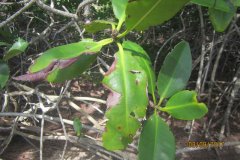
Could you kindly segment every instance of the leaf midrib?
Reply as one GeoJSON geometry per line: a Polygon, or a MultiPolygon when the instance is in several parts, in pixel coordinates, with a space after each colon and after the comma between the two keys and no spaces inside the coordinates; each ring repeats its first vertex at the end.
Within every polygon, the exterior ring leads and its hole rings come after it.
{"type": "Polygon", "coordinates": [[[158,5],[162,0],[158,0],[146,14],[142,16],[143,17],[138,20],[140,21],[136,21],[138,22],[131,28],[128,30],[132,30],[136,27],[149,15],[158,5]]]}
{"type": "Polygon", "coordinates": [[[201,105],[201,103],[197,103],[197,104],[193,102],[191,103],[184,104],[180,105],[169,106],[165,106],[167,107],[160,109],[164,111],[168,111],[175,110],[181,108],[186,108],[190,106],[195,106],[200,107],[201,105]]]}
{"type": "Polygon", "coordinates": [[[121,57],[120,60],[121,65],[122,69],[121,69],[123,77],[123,87],[124,85],[123,90],[124,99],[123,97],[124,101],[125,111],[125,119],[127,131],[129,130],[129,126],[127,122],[128,122],[128,116],[127,116],[129,113],[127,102],[128,100],[126,94],[127,96],[127,89],[126,85],[127,81],[126,76],[127,78],[126,74],[125,69],[126,71],[125,63],[124,65],[125,59],[123,50],[119,50],[120,56],[121,57]]]}

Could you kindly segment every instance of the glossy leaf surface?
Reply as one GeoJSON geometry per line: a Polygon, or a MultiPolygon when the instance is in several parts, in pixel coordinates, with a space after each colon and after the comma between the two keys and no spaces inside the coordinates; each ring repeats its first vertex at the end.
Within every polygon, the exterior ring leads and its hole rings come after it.
{"type": "Polygon", "coordinates": [[[190,47],[188,43],[184,41],[183,41],[178,44],[175,47],[167,56],[165,59],[158,76],[158,83],[157,81],[158,92],[161,98],[167,98],[171,96],[178,91],[182,90],[186,86],[191,74],[192,66],[192,59],[191,54],[190,47]]]}
{"type": "Polygon", "coordinates": [[[175,95],[170,98],[165,107],[160,110],[167,112],[173,117],[177,119],[184,120],[190,120],[199,119],[203,117],[208,111],[208,110],[205,104],[203,103],[199,103],[196,98],[197,94],[196,92],[192,91],[185,90],[177,93],[175,95]]]}
{"type": "Polygon", "coordinates": [[[1,89],[5,86],[7,81],[8,81],[9,77],[9,73],[10,73],[8,65],[4,62],[5,61],[0,60],[0,89],[1,89]]]}
{"type": "Polygon", "coordinates": [[[126,22],[127,30],[129,31],[135,29],[140,30],[144,30],[151,26],[153,26],[161,24],[170,19],[190,0],[134,0],[129,2],[126,13],[127,15],[126,22]]]}
{"type": "Polygon", "coordinates": [[[105,29],[112,28],[112,26],[116,25],[116,23],[108,21],[100,20],[96,20],[94,21],[90,22],[92,23],[87,24],[84,26],[87,32],[91,33],[95,33],[99,31],[103,31],[105,29]]]}
{"type": "Polygon", "coordinates": [[[126,51],[127,50],[131,51],[133,55],[138,62],[140,66],[145,72],[148,78],[148,89],[149,93],[153,94],[155,90],[156,86],[156,77],[154,71],[152,67],[152,64],[150,59],[148,55],[144,49],[142,47],[135,43],[130,41],[124,41],[123,43],[123,47],[126,51]]]}
{"type": "Polygon", "coordinates": [[[10,60],[9,59],[14,57],[24,52],[28,46],[28,42],[27,42],[24,40],[20,38],[19,38],[12,46],[7,52],[4,56],[5,57],[2,59],[6,60],[10,60]]]}
{"type": "Polygon", "coordinates": [[[148,101],[146,89],[147,89],[147,77],[145,74],[144,70],[140,67],[130,51],[120,49],[120,51],[115,54],[115,60],[108,72],[103,80],[103,84],[111,91],[107,100],[107,104],[109,109],[106,114],[108,121],[106,127],[106,131],[103,135],[103,146],[109,150],[117,150],[124,149],[128,144],[132,142],[134,136],[137,130],[141,126],[136,117],[141,117],[145,116],[148,101]]]}
{"type": "Polygon", "coordinates": [[[141,160],[174,160],[175,158],[175,139],[169,127],[157,114],[153,114],[147,121],[143,128],[140,138],[138,149],[139,151],[138,159],[141,160]]]}

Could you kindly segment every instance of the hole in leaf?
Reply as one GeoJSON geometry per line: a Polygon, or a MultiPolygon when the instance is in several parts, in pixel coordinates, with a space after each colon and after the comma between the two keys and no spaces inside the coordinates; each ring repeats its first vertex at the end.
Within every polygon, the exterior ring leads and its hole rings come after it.
{"type": "Polygon", "coordinates": [[[135,113],[133,112],[131,112],[130,115],[134,117],[135,117],[135,113]]]}

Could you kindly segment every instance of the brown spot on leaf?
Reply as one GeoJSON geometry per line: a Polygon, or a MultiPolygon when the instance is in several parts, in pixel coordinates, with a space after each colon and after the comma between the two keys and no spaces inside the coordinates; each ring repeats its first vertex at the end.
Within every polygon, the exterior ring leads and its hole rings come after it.
{"type": "Polygon", "coordinates": [[[116,92],[111,90],[111,91],[108,96],[107,100],[107,104],[108,108],[111,107],[112,107],[118,104],[120,100],[121,94],[120,94],[116,92]]]}
{"type": "Polygon", "coordinates": [[[118,126],[117,128],[118,130],[122,130],[122,126],[118,126]]]}
{"type": "Polygon", "coordinates": [[[137,78],[135,82],[137,86],[138,84],[139,86],[139,82],[140,83],[138,79],[137,78]]]}

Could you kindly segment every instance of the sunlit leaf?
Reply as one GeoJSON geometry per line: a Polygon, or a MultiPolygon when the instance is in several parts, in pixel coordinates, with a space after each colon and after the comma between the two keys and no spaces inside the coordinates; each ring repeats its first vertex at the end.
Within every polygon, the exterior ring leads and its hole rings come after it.
{"type": "Polygon", "coordinates": [[[143,128],[140,138],[138,150],[139,152],[138,159],[141,160],[174,160],[175,158],[175,139],[168,125],[155,113],[149,118],[143,128]]]}
{"type": "Polygon", "coordinates": [[[143,117],[145,114],[148,101],[146,92],[147,86],[147,77],[144,71],[138,64],[135,58],[130,51],[120,49],[120,51],[115,54],[115,60],[108,72],[106,74],[103,80],[103,84],[111,91],[107,100],[107,104],[109,109],[106,114],[108,121],[106,127],[106,131],[103,135],[103,146],[109,150],[115,150],[124,149],[128,144],[132,142],[134,136],[137,130],[141,126],[136,117],[143,117]]]}
{"type": "Polygon", "coordinates": [[[168,55],[165,59],[158,76],[158,83],[157,81],[158,92],[161,98],[167,98],[171,96],[178,91],[182,90],[185,86],[186,86],[191,74],[192,66],[192,61],[190,48],[188,43],[184,41],[183,41],[178,44],[175,47],[168,55]]]}
{"type": "Polygon", "coordinates": [[[8,81],[9,77],[9,73],[10,73],[8,65],[4,62],[5,61],[0,60],[0,89],[1,89],[5,86],[7,81],[8,81]]]}
{"type": "Polygon", "coordinates": [[[116,23],[108,21],[102,20],[96,20],[89,23],[90,24],[85,24],[84,26],[87,32],[91,33],[95,33],[99,31],[103,31],[105,29],[112,28],[115,24],[116,26],[116,23]]]}
{"type": "Polygon", "coordinates": [[[184,120],[188,120],[199,119],[203,117],[208,111],[208,110],[205,104],[203,103],[199,103],[196,98],[197,94],[196,92],[192,91],[185,90],[177,93],[170,98],[165,107],[160,110],[167,112],[173,117],[177,119],[184,120]]]}
{"type": "Polygon", "coordinates": [[[130,41],[124,41],[123,43],[123,47],[126,51],[127,50],[131,51],[133,55],[138,62],[140,66],[145,72],[148,78],[148,87],[149,93],[154,94],[154,93],[156,86],[156,77],[154,71],[152,67],[151,61],[148,55],[144,49],[142,47],[135,43],[130,41]]]}
{"type": "Polygon", "coordinates": [[[7,52],[4,56],[3,60],[4,59],[5,60],[9,60],[9,59],[14,57],[24,52],[28,46],[28,42],[27,42],[24,40],[20,38],[19,38],[7,52]]]}
{"type": "Polygon", "coordinates": [[[172,18],[189,0],[134,0],[129,2],[126,13],[127,15],[126,22],[127,30],[129,31],[135,29],[140,30],[144,30],[151,26],[159,25],[172,18]]]}
{"type": "Polygon", "coordinates": [[[82,124],[79,118],[74,118],[73,125],[75,131],[78,137],[81,135],[82,128],[82,124]]]}

